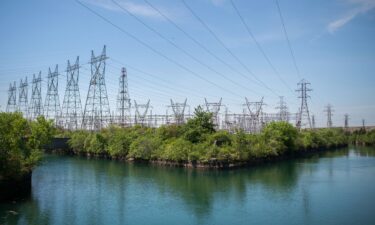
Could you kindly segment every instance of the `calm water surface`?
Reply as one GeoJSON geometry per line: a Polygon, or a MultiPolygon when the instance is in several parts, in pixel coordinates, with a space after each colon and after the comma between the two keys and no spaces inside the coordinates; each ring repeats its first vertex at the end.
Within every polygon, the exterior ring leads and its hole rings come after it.
{"type": "Polygon", "coordinates": [[[305,159],[298,159],[250,168],[228,171],[201,171],[178,168],[163,168],[152,166],[127,164],[105,160],[88,159],[76,157],[56,156],[47,156],[43,163],[33,171],[31,196],[23,201],[0,205],[0,224],[67,224],[71,225],[120,224],[299,224],[362,224],[375,224],[375,148],[350,148],[328,152],[305,159]]]}

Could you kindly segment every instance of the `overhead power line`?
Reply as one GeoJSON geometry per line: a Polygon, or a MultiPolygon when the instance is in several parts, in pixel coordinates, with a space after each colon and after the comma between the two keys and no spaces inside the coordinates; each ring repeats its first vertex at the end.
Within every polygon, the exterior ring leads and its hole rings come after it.
{"type": "Polygon", "coordinates": [[[246,29],[249,35],[252,39],[256,45],[258,49],[266,60],[269,65],[282,83],[293,93],[295,92],[292,89],[282,77],[269,58],[260,44],[255,37],[250,28],[239,11],[233,0],[230,0],[231,4],[242,23],[246,29]]]}
{"type": "MultiPolygon", "coordinates": [[[[186,2],[185,0],[181,0],[181,1],[183,4],[188,10],[201,24],[214,38],[236,61],[256,80],[258,84],[259,85],[260,85],[267,89],[277,96],[279,96],[277,93],[261,80],[256,76],[254,72],[253,72],[236,56],[225,44],[216,34],[194,11],[186,2]]],[[[250,78],[247,76],[244,77],[248,79],[250,78]]],[[[251,79],[249,80],[253,81],[255,80],[251,80],[251,79]]]]}
{"type": "Polygon", "coordinates": [[[144,22],[137,16],[133,13],[124,7],[122,6],[114,0],[112,0],[113,3],[123,11],[127,13],[132,17],[143,25],[148,29],[177,49],[182,52],[187,56],[192,59],[192,60],[205,67],[212,72],[218,75],[235,85],[253,93],[258,94],[260,94],[250,89],[244,85],[227,77],[222,73],[213,68],[207,64],[203,62],[188,52],[166,37],[161,33],[144,22]]]}
{"type": "Polygon", "coordinates": [[[286,30],[285,23],[282,15],[280,6],[278,0],[275,0],[277,6],[278,12],[282,26],[285,37],[287,41],[288,47],[290,51],[291,56],[293,61],[294,66],[296,70],[298,78],[301,79],[301,77],[299,69],[297,65],[293,49],[292,48],[288,35],[287,31],[286,30]]]}
{"type": "Polygon", "coordinates": [[[156,54],[179,67],[189,73],[190,73],[200,79],[216,87],[234,95],[238,97],[242,97],[241,96],[234,92],[211,81],[202,76],[183,65],[177,61],[157,50],[145,42],[136,37],[136,36],[125,30],[97,12],[89,7],[85,5],[85,4],[78,0],[76,0],[76,2],[89,11],[106,22],[120,31],[127,36],[133,39],[156,54]]]}
{"type": "Polygon", "coordinates": [[[177,29],[180,31],[188,38],[207,53],[223,64],[228,68],[235,72],[235,73],[239,74],[244,77],[247,77],[243,73],[228,63],[217,55],[215,54],[204,45],[191,35],[182,28],[170,18],[161,11],[151,3],[147,0],[144,0],[144,2],[150,6],[152,8],[160,15],[170,23],[177,29]]]}

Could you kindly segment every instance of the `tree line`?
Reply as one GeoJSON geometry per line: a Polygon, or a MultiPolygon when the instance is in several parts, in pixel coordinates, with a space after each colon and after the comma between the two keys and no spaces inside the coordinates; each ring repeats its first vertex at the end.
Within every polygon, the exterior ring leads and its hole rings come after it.
{"type": "MultiPolygon", "coordinates": [[[[77,131],[66,134],[70,137],[69,144],[75,154],[106,156],[116,159],[131,160],[154,160],[185,163],[190,162],[206,163],[211,161],[244,162],[251,160],[263,159],[307,151],[344,146],[354,140],[350,134],[339,128],[305,130],[299,131],[287,122],[270,122],[259,134],[248,134],[241,130],[232,133],[222,130],[217,131],[214,126],[211,113],[205,112],[202,108],[198,107],[193,118],[183,125],[167,125],[155,128],[137,126],[124,128],[114,126],[104,129],[99,132],[77,131]]],[[[369,137],[374,145],[375,132],[370,132],[369,137]]],[[[358,138],[363,136],[355,136],[358,138]]]]}

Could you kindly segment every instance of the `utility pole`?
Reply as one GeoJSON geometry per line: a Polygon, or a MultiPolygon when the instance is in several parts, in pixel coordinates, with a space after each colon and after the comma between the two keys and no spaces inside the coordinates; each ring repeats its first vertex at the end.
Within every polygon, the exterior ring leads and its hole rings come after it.
{"type": "Polygon", "coordinates": [[[349,116],[350,115],[346,114],[344,116],[344,128],[347,129],[348,129],[349,125],[349,116]]]}
{"type": "Polygon", "coordinates": [[[301,99],[301,103],[297,117],[296,127],[299,129],[305,125],[303,123],[306,119],[310,129],[311,127],[312,129],[312,125],[311,123],[309,110],[307,102],[307,99],[311,97],[307,93],[313,90],[308,87],[311,85],[307,80],[303,79],[297,84],[299,87],[299,89],[295,90],[301,94],[299,95],[301,96],[297,97],[301,99]]]}
{"type": "Polygon", "coordinates": [[[67,84],[64,96],[62,110],[63,125],[65,129],[72,130],[80,129],[82,117],[82,108],[80,95],[78,82],[79,80],[79,57],[77,57],[75,64],[71,65],[68,59],[66,72],[67,76],[67,84]]]}
{"type": "Polygon", "coordinates": [[[35,74],[33,75],[32,86],[32,91],[31,102],[29,110],[29,115],[31,120],[33,120],[37,118],[38,116],[42,115],[43,109],[42,104],[41,85],[41,81],[42,81],[41,77],[41,73],[40,71],[38,77],[35,76],[35,74]]]}
{"type": "Polygon", "coordinates": [[[18,109],[23,115],[26,118],[28,118],[28,87],[27,76],[24,81],[21,78],[19,89],[18,109]]]}
{"type": "Polygon", "coordinates": [[[13,85],[10,83],[8,91],[8,99],[7,103],[6,112],[13,112],[17,111],[16,95],[17,93],[16,82],[14,82],[13,85]]]}
{"type": "Polygon", "coordinates": [[[278,120],[280,121],[284,121],[288,122],[289,120],[289,115],[288,108],[285,101],[284,102],[284,98],[283,96],[279,96],[280,100],[279,101],[279,105],[275,108],[279,110],[278,120]]]}
{"type": "Polygon", "coordinates": [[[107,56],[106,55],[106,46],[104,46],[102,54],[96,57],[95,56],[93,50],[91,53],[91,59],[90,63],[91,65],[91,78],[84,111],[83,117],[82,128],[89,130],[99,130],[108,125],[110,121],[110,111],[109,104],[105,82],[105,69],[107,56]]]}
{"type": "Polygon", "coordinates": [[[332,111],[332,106],[333,105],[329,104],[325,107],[327,108],[323,111],[326,112],[327,116],[327,128],[332,128],[332,117],[333,113],[332,115],[333,109],[332,111]]]}
{"type": "Polygon", "coordinates": [[[117,116],[119,117],[117,122],[121,125],[120,126],[124,127],[131,124],[130,117],[131,99],[130,101],[128,86],[127,77],[127,73],[126,68],[123,67],[121,71],[121,75],[119,79],[119,90],[117,100],[117,116]]]}
{"type": "Polygon", "coordinates": [[[57,125],[61,115],[61,111],[60,106],[58,91],[58,75],[59,77],[58,70],[58,65],[56,65],[54,72],[51,72],[51,70],[49,67],[48,78],[48,86],[47,93],[45,101],[44,110],[45,110],[44,114],[47,119],[52,119],[54,120],[56,125],[57,125]]]}

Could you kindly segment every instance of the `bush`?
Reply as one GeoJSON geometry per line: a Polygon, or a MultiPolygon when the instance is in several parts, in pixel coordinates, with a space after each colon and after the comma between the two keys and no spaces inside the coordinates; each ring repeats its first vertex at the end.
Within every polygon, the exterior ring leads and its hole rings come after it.
{"type": "Polygon", "coordinates": [[[54,132],[54,129],[51,121],[47,121],[42,117],[37,118],[35,122],[30,122],[23,118],[21,113],[0,113],[0,180],[7,179],[18,179],[27,173],[31,172],[32,168],[40,161],[42,155],[41,148],[50,141],[54,132]]]}
{"type": "Polygon", "coordinates": [[[118,129],[116,129],[109,138],[108,143],[108,151],[111,156],[117,158],[125,158],[127,155],[129,151],[132,138],[126,130],[118,129]]]}
{"type": "Polygon", "coordinates": [[[75,152],[81,152],[85,151],[85,140],[89,134],[88,132],[82,131],[76,131],[70,135],[70,140],[69,138],[68,143],[71,149],[75,152]]]}
{"type": "Polygon", "coordinates": [[[136,159],[150,160],[153,153],[153,152],[157,150],[161,144],[162,143],[160,139],[155,137],[149,136],[140,136],[135,140],[131,143],[129,152],[128,157],[132,157],[136,159]]]}
{"type": "Polygon", "coordinates": [[[269,124],[263,129],[262,133],[263,137],[268,144],[271,149],[271,151],[276,153],[278,154],[282,154],[285,152],[290,152],[296,150],[296,141],[298,133],[297,129],[287,122],[272,122],[269,124]]]}
{"type": "Polygon", "coordinates": [[[168,143],[164,145],[163,144],[163,148],[161,158],[163,159],[181,162],[182,161],[188,161],[190,153],[193,151],[193,144],[190,142],[181,138],[177,138],[179,139],[174,139],[172,140],[168,143]]]}

